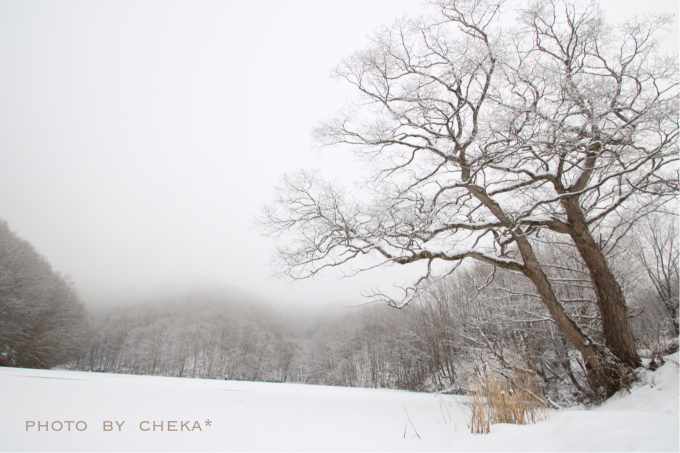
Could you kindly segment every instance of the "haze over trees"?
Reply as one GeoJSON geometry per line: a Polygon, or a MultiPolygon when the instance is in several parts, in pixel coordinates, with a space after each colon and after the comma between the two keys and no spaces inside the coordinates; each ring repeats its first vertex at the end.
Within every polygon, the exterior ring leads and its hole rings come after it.
{"type": "Polygon", "coordinates": [[[20,238],[12,232],[5,221],[0,220],[0,366],[13,366],[33,368],[50,368],[68,361],[87,341],[87,323],[85,309],[73,284],[65,277],[54,271],[48,261],[36,251],[30,243],[20,238]]]}
{"type": "MultiPolygon", "coordinates": [[[[296,307],[251,300],[227,290],[198,290],[157,297],[143,304],[96,308],[92,321],[94,334],[88,347],[82,349],[66,366],[77,370],[199,378],[264,381],[464,393],[488,369],[505,376],[515,368],[529,366],[536,383],[554,406],[599,399],[590,387],[586,363],[557,326],[530,281],[486,264],[475,264],[434,283],[400,311],[381,304],[349,308],[338,306],[296,307]]],[[[612,270],[621,282],[629,304],[636,345],[645,357],[654,358],[666,339],[675,338],[671,318],[662,308],[662,301],[654,296],[654,285],[642,266],[633,260],[633,248],[625,247],[612,257],[612,270]]],[[[554,264],[549,277],[560,282],[555,289],[561,300],[568,300],[565,310],[594,341],[604,341],[598,322],[596,299],[586,271],[573,247],[538,246],[539,257],[554,264]]]]}
{"type": "Polygon", "coordinates": [[[286,176],[275,203],[265,209],[261,222],[266,232],[286,238],[277,255],[280,273],[294,279],[310,277],[328,267],[353,266],[353,271],[391,264],[424,263],[418,276],[399,299],[376,293],[375,298],[398,308],[406,305],[439,278],[452,274],[466,257],[491,265],[496,268],[529,280],[553,322],[584,359],[592,389],[608,397],[626,383],[627,370],[640,365],[622,284],[612,270],[611,255],[638,220],[661,209],[677,197],[678,71],[676,58],[658,54],[658,39],[671,18],[667,16],[637,17],[617,26],[608,25],[595,4],[540,0],[513,11],[501,1],[441,1],[435,18],[401,20],[377,33],[368,47],[343,60],[333,71],[336,77],[355,86],[360,100],[318,127],[314,133],[320,146],[348,145],[375,170],[362,189],[352,192],[305,171],[286,176]],[[572,288],[585,280],[594,297],[596,326],[585,323],[567,307],[584,300],[563,295],[562,284],[572,288]],[[561,244],[573,250],[573,266],[562,267],[547,259],[561,244]],[[513,29],[502,27],[499,16],[508,13],[517,15],[513,29]]]}

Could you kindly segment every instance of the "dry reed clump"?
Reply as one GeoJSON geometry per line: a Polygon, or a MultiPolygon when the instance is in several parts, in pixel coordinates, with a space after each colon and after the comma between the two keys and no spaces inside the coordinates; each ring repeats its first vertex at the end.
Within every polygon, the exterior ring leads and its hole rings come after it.
{"type": "Polygon", "coordinates": [[[488,369],[486,375],[481,376],[472,389],[466,405],[469,407],[469,426],[472,433],[489,433],[491,423],[529,424],[545,418],[547,414],[547,403],[540,388],[536,384],[532,377],[530,370],[524,368],[514,370],[514,376],[505,381],[498,380],[493,372],[488,369]]]}

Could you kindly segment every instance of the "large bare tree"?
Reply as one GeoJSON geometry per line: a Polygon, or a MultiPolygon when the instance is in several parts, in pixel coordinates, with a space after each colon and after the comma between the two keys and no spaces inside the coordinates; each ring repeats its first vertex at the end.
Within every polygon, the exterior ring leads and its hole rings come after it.
{"type": "Polygon", "coordinates": [[[541,0],[515,12],[516,28],[503,30],[498,20],[503,10],[502,2],[478,0],[472,1],[441,1],[433,19],[403,20],[377,33],[369,47],[346,59],[335,69],[335,76],[354,85],[360,94],[358,102],[317,128],[314,135],[322,146],[348,144],[376,170],[363,192],[351,193],[304,171],[285,177],[277,202],[265,209],[263,221],[267,232],[288,235],[287,245],[279,248],[277,256],[283,273],[294,278],[307,278],[325,268],[358,261],[366,255],[378,259],[373,265],[426,262],[426,268],[400,300],[386,299],[394,306],[403,306],[433,278],[450,272],[467,257],[522,274],[532,281],[555,322],[583,356],[608,396],[620,387],[621,364],[632,367],[639,365],[622,289],[608,266],[605,253],[636,219],[677,195],[677,140],[678,132],[677,61],[657,55],[657,36],[670,19],[666,17],[637,18],[614,29],[606,24],[595,5],[578,6],[568,2],[541,0]],[[552,264],[539,262],[532,242],[545,228],[572,240],[591,276],[606,345],[596,345],[566,313],[544,268],[552,264]]]}

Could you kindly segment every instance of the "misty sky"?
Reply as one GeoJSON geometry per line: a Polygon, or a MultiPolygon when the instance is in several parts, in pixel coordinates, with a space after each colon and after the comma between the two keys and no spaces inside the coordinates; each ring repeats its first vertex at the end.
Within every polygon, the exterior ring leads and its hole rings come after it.
{"type": "MultiPolygon", "coordinates": [[[[407,279],[406,270],[377,271],[341,281],[331,271],[317,280],[292,284],[272,279],[269,262],[274,240],[262,237],[252,223],[261,206],[274,198],[274,187],[283,173],[302,168],[319,168],[325,176],[350,175],[358,167],[349,153],[327,149],[320,154],[312,148],[309,132],[318,120],[338,110],[353,91],[328,77],[329,69],[343,57],[364,46],[370,31],[405,14],[418,15],[423,3],[409,0],[277,1],[0,1],[0,216],[23,238],[31,242],[60,272],[70,274],[86,301],[95,302],[124,290],[208,282],[237,286],[270,298],[308,302],[361,301],[360,291],[378,283],[382,288],[407,279]]],[[[643,11],[678,12],[678,0],[627,2],[609,0],[601,3],[609,18],[620,19],[643,11]]],[[[665,48],[678,52],[677,28],[665,48]]]]}

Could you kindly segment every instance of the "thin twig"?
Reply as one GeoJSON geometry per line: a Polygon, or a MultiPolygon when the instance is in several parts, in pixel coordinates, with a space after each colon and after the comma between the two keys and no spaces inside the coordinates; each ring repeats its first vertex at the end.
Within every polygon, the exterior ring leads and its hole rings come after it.
{"type": "Polygon", "coordinates": [[[420,439],[422,439],[420,435],[418,433],[410,418],[410,417],[406,409],[404,404],[402,403],[403,406],[407,416],[408,420],[413,428],[415,433],[418,437],[420,439]]]}

